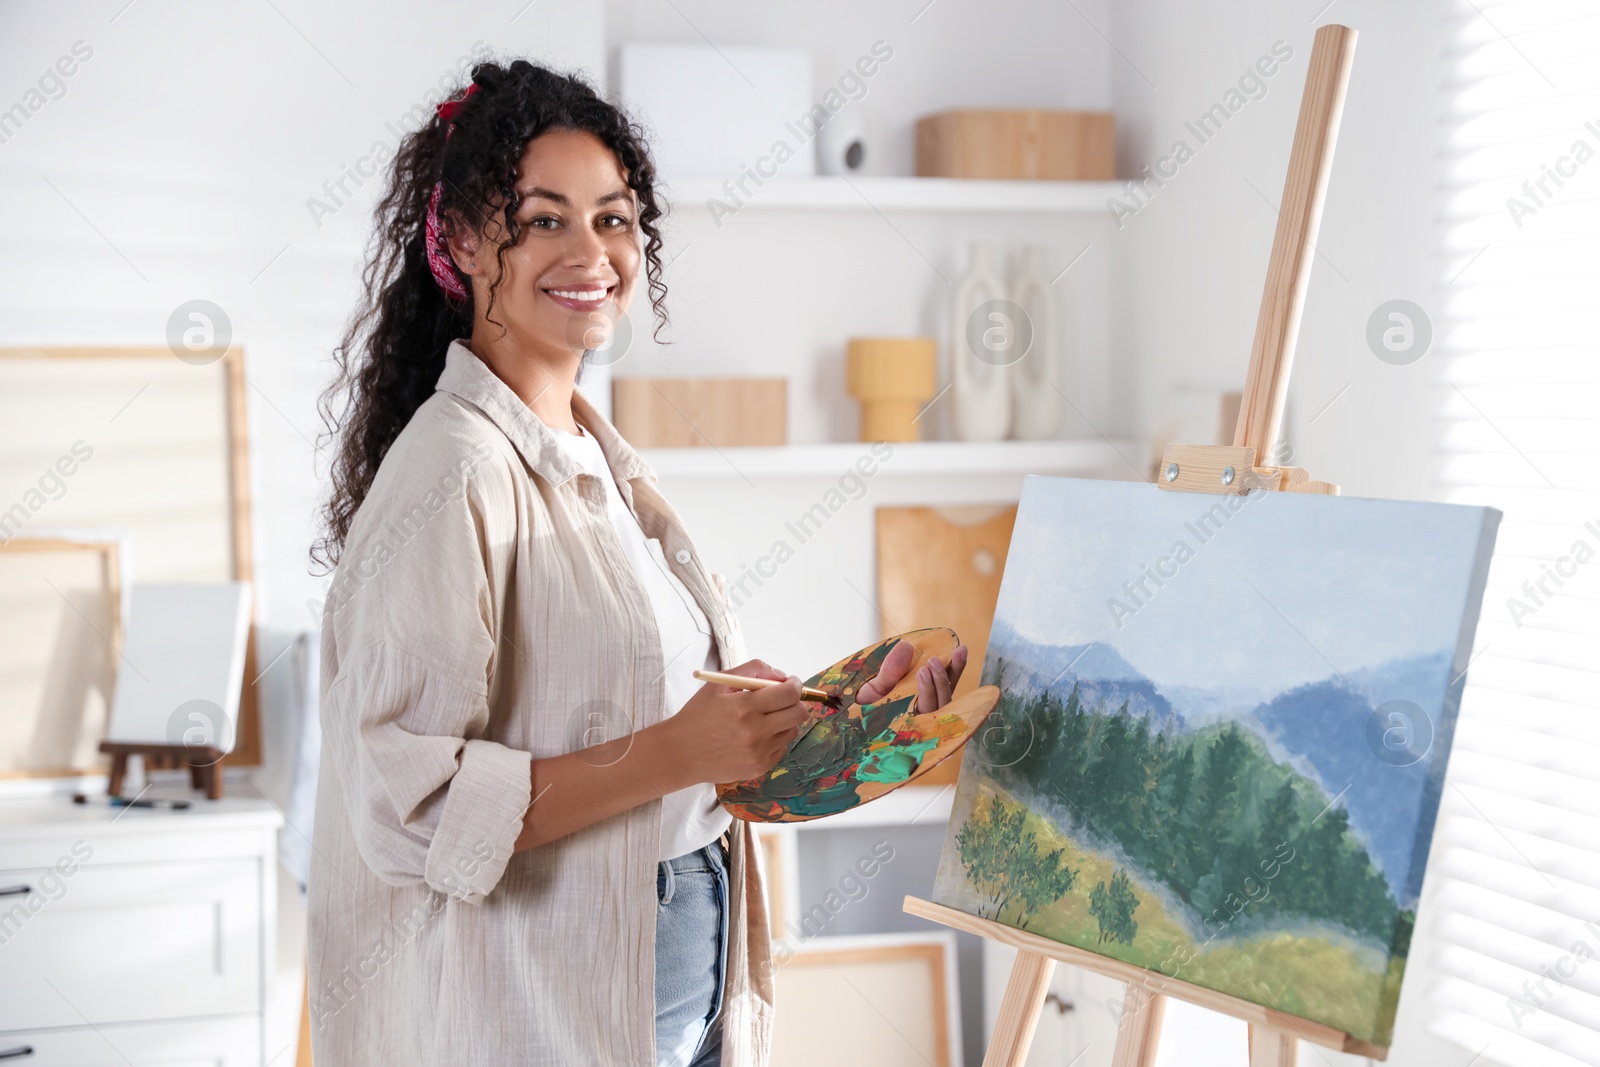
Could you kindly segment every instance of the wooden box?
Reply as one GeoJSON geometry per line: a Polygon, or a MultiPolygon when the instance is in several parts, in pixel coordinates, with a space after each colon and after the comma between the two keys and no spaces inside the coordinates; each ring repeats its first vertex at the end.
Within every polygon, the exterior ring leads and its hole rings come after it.
{"type": "Polygon", "coordinates": [[[787,381],[781,378],[662,378],[628,377],[613,380],[613,421],[618,430],[634,447],[718,447],[778,445],[787,444],[787,381]]]}
{"type": "Polygon", "coordinates": [[[1105,111],[960,109],[923,117],[916,123],[916,172],[917,176],[986,179],[1112,180],[1114,176],[1114,114],[1105,111]]]}

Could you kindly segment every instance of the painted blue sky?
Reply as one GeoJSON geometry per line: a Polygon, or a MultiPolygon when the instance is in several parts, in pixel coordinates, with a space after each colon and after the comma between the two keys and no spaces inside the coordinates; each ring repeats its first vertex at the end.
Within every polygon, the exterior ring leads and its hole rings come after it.
{"type": "Polygon", "coordinates": [[[1108,642],[1157,686],[1244,687],[1276,691],[1400,658],[1456,649],[1489,509],[1453,505],[1272,493],[1246,500],[1205,543],[1189,527],[1224,497],[1162,491],[1142,483],[1031,477],[1025,486],[996,613],[1032,641],[1058,645],[1108,642]],[[1181,540],[1194,552],[1160,588],[1118,626],[1107,603],[1113,596],[1134,607],[1122,583],[1138,579],[1181,540]]]}

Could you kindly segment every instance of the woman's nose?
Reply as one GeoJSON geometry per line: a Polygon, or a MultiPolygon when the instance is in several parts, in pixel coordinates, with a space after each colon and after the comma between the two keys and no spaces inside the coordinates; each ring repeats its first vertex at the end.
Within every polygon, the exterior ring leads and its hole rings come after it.
{"type": "Polygon", "coordinates": [[[563,250],[563,258],[564,266],[591,269],[604,264],[608,259],[606,246],[601,236],[587,226],[569,231],[570,236],[563,250]]]}

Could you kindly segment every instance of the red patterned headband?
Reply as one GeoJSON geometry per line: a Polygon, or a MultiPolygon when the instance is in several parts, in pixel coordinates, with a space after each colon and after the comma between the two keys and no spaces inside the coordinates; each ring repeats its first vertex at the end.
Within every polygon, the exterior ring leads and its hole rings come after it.
{"type": "MultiPolygon", "coordinates": [[[[436,182],[431,193],[425,221],[425,251],[430,270],[436,282],[449,298],[458,303],[466,303],[470,294],[458,275],[451,257],[443,246],[443,236],[438,214],[438,209],[442,194],[442,182],[436,182]]],[[[460,98],[443,102],[436,106],[436,114],[448,124],[446,132],[446,144],[453,131],[455,118],[464,102],[476,92],[478,86],[474,83],[469,86],[460,98]]]]}

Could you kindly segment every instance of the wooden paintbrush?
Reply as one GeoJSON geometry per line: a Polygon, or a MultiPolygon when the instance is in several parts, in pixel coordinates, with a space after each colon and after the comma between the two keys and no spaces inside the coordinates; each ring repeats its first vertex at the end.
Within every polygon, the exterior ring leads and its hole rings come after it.
{"type": "MultiPolygon", "coordinates": [[[[781,683],[775,680],[759,678],[702,670],[695,670],[692,676],[699,680],[747,690],[763,689],[781,683]]],[[[832,695],[821,689],[807,686],[802,686],[800,699],[817,703],[836,704],[837,700],[832,695]]]]}

